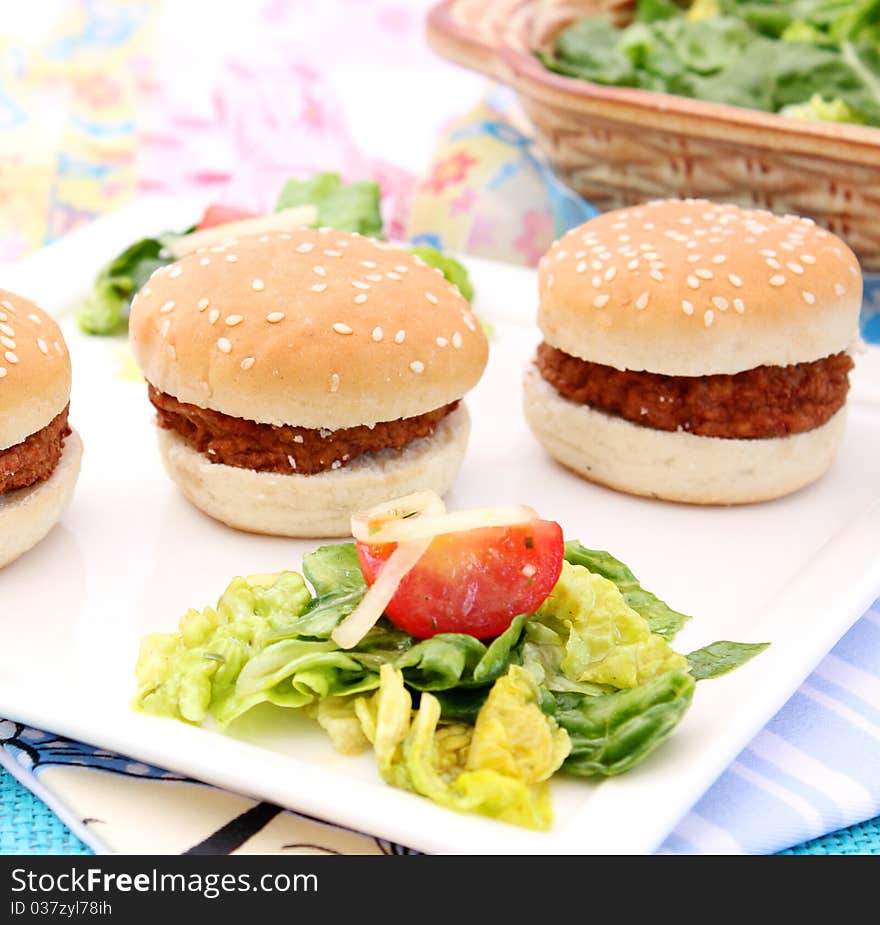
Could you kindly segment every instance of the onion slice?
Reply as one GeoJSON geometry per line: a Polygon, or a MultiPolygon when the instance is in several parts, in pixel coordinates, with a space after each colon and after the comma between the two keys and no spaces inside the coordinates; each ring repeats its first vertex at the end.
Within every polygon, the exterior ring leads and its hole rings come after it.
{"type": "Polygon", "coordinates": [[[287,231],[306,226],[312,226],[317,220],[317,207],[312,204],[288,208],[272,214],[223,224],[185,235],[170,241],[168,248],[177,260],[203,247],[220,244],[240,236],[248,236],[281,231],[287,231]]]}
{"type": "MultiPolygon", "coordinates": [[[[405,576],[409,573],[429,547],[434,536],[428,536],[412,542],[401,543],[383,566],[374,584],[370,587],[357,607],[332,632],[331,637],[342,649],[349,649],[356,645],[369,631],[383,614],[405,576]]],[[[359,512],[352,516],[352,536],[369,532],[371,524],[394,522],[399,519],[405,522],[427,515],[439,516],[446,510],[441,498],[434,492],[426,491],[412,494],[377,506],[365,512],[359,512]]]]}
{"type": "Polygon", "coordinates": [[[538,518],[537,511],[525,505],[506,505],[503,506],[479,508],[404,519],[372,520],[354,522],[352,527],[354,538],[363,543],[377,544],[392,543],[407,543],[426,539],[430,540],[439,535],[475,529],[518,525],[538,518]]]}

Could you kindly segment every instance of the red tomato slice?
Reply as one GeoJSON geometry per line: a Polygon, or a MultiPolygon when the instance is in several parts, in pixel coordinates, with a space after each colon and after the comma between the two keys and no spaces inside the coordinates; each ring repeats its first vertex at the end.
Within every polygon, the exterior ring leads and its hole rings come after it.
{"type": "Polygon", "coordinates": [[[255,217],[255,213],[235,207],[218,204],[212,204],[207,207],[196,229],[200,231],[217,226],[255,217]]]}
{"type": "MultiPolygon", "coordinates": [[[[562,529],[557,522],[535,520],[516,526],[479,528],[436,537],[418,563],[404,578],[384,613],[398,627],[418,638],[428,638],[439,633],[452,632],[467,633],[479,639],[491,638],[503,632],[517,614],[534,612],[550,593],[561,573],[564,549],[562,529]]],[[[371,545],[358,542],[357,548],[358,559],[367,583],[372,584],[396,546],[392,543],[371,545]]]]}

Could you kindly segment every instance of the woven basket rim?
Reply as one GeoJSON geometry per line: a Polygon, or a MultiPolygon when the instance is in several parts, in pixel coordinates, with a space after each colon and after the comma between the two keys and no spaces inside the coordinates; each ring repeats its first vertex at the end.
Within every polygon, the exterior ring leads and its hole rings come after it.
{"type": "MultiPolygon", "coordinates": [[[[649,90],[604,85],[551,72],[532,54],[506,44],[497,46],[487,42],[454,20],[450,12],[459,0],[441,0],[429,11],[426,23],[428,41],[436,52],[466,67],[484,72],[522,92],[537,91],[542,99],[554,98],[555,105],[565,108],[573,103],[585,108],[595,103],[619,107],[621,120],[626,111],[674,116],[694,125],[701,121],[709,128],[743,129],[752,133],[766,132],[791,141],[810,141],[812,147],[823,146],[822,157],[842,161],[855,159],[880,165],[880,128],[846,124],[793,119],[772,113],[649,90]]],[[[523,9],[534,5],[535,0],[524,0],[523,9]]]]}

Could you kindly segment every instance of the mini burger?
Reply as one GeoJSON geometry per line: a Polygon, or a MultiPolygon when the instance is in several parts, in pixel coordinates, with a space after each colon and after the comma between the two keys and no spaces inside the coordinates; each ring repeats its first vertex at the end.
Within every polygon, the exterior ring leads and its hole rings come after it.
{"type": "Polygon", "coordinates": [[[79,473],[82,453],[82,442],[68,424],[71,383],[71,363],[63,336],[55,321],[31,301],[0,289],[0,567],[9,564],[42,540],[59,520],[70,502],[79,473]]]}
{"type": "Polygon", "coordinates": [[[130,322],[130,340],[156,410],[161,456],[170,475],[193,505],[230,526],[257,533],[315,537],[348,535],[352,512],[419,489],[444,493],[460,468],[471,428],[463,397],[480,379],[487,361],[487,340],[464,297],[440,274],[409,253],[359,235],[329,230],[302,229],[234,239],[190,254],[155,273],[133,300],[130,322]]]}
{"type": "Polygon", "coordinates": [[[856,257],[840,239],[807,219],[697,200],[659,202],[607,213],[565,234],[541,260],[539,324],[544,339],[526,373],[524,387],[525,414],[535,435],[553,457],[584,478],[633,494],[699,504],[738,504],[776,498],[813,482],[830,467],[844,433],[852,349],[860,344],[858,321],[863,283],[856,257]]]}

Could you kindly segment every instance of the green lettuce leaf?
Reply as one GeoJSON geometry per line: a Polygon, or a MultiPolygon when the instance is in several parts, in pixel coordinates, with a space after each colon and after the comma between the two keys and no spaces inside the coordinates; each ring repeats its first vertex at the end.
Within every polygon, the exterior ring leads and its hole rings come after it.
{"type": "Polygon", "coordinates": [[[686,670],[675,670],[656,677],[633,689],[595,696],[567,692],[554,694],[548,707],[560,726],[568,732],[572,750],[563,765],[563,770],[577,776],[613,776],[629,770],[645,759],[669,736],[681,720],[692,702],[696,682],[686,670]]]}
{"type": "Polygon", "coordinates": [[[646,620],[629,606],[615,583],[581,566],[564,561],[561,576],[551,593],[525,626],[528,641],[523,651],[524,664],[540,663],[544,681],[549,689],[582,684],[605,685],[615,688],[632,688],[657,675],[687,665],[684,657],[673,651],[664,637],[652,632],[646,620]],[[558,672],[570,685],[561,685],[557,676],[547,676],[548,657],[533,658],[528,643],[538,646],[556,646],[558,653],[558,672]]]}
{"type": "Polygon", "coordinates": [[[142,642],[136,669],[138,687],[134,707],[152,714],[172,717],[193,723],[201,723],[210,710],[219,714],[236,695],[236,685],[240,672],[279,630],[307,606],[311,596],[301,576],[292,572],[233,579],[221,596],[215,608],[191,609],[180,619],[178,633],[148,635],[142,642]]]}
{"type": "Polygon", "coordinates": [[[588,549],[575,539],[565,543],[565,559],[572,564],[583,566],[592,572],[613,581],[622,593],[627,604],[646,619],[651,631],[671,640],[691,617],[674,610],[652,593],[644,589],[630,569],[623,563],[606,552],[588,549]]]}
{"type": "Polygon", "coordinates": [[[163,236],[145,238],[135,242],[101,268],[96,276],[92,290],[76,308],[76,319],[79,326],[85,333],[99,335],[112,335],[124,332],[127,327],[128,314],[133,296],[146,282],[155,270],[170,263],[173,259],[166,249],[169,239],[176,235],[169,234],[163,236]]]}
{"type": "Polygon", "coordinates": [[[353,232],[372,237],[383,237],[383,224],[380,207],[380,190],[378,184],[372,181],[360,181],[344,184],[337,173],[324,172],[307,179],[293,178],[287,181],[280,194],[276,204],[276,211],[305,204],[312,204],[318,207],[317,227],[331,227],[338,230],[353,232]]]}
{"type": "Polygon", "coordinates": [[[454,258],[441,252],[435,248],[425,245],[409,247],[411,253],[417,256],[430,266],[440,270],[448,281],[456,286],[466,300],[472,301],[474,297],[474,288],[467,270],[461,262],[454,258]]]}
{"type": "Polygon", "coordinates": [[[721,640],[689,653],[686,657],[690,673],[696,681],[718,677],[743,665],[768,647],[769,643],[751,644],[721,640]]]}
{"type": "Polygon", "coordinates": [[[390,785],[418,793],[451,810],[480,814],[529,828],[548,829],[553,819],[547,779],[559,768],[569,751],[568,735],[540,708],[538,687],[529,673],[515,666],[493,686],[473,728],[462,724],[441,725],[440,704],[431,693],[423,693],[414,716],[401,672],[387,664],[382,667],[380,689],[371,699],[359,698],[356,707],[366,736],[373,743],[379,772],[390,785]]]}

